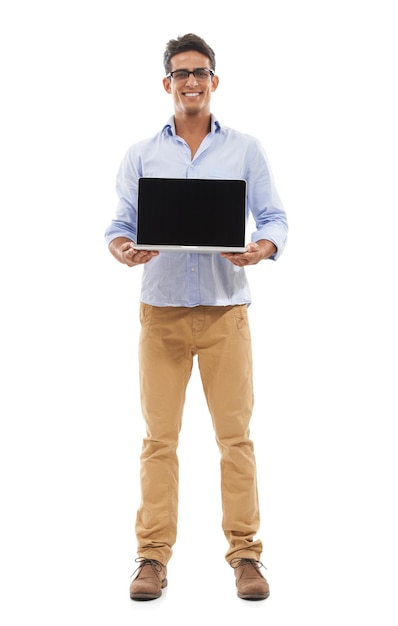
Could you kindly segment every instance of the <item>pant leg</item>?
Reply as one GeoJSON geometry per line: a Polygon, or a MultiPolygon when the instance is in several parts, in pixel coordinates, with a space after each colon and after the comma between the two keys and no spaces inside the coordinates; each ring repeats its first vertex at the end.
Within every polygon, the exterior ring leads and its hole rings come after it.
{"type": "Polygon", "coordinates": [[[141,501],[136,520],[136,532],[139,557],[158,559],[165,565],[171,557],[172,549],[176,539],[178,508],[178,465],[177,448],[182,419],[186,388],[192,371],[191,332],[188,316],[183,308],[167,307],[154,307],[142,304],[140,309],[141,329],[139,348],[140,386],[142,410],[146,425],[146,436],[143,442],[141,457],[141,501]]]}
{"type": "Polygon", "coordinates": [[[246,305],[229,307],[206,307],[206,320],[202,334],[197,343],[200,373],[221,456],[221,487],[223,514],[222,525],[229,547],[225,557],[229,563],[233,557],[259,559],[262,551],[262,542],[254,538],[259,529],[260,521],[255,457],[253,443],[250,438],[249,426],[253,408],[252,358],[250,331],[246,305]]]}

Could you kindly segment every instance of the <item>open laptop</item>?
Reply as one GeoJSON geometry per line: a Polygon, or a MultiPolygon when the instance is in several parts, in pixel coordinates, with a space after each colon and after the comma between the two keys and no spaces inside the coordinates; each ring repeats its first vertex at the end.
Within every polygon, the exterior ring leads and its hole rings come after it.
{"type": "Polygon", "coordinates": [[[246,197],[246,180],[208,179],[189,179],[141,177],[138,182],[137,241],[133,248],[139,249],[164,251],[217,253],[222,252],[245,252],[246,197]]]}

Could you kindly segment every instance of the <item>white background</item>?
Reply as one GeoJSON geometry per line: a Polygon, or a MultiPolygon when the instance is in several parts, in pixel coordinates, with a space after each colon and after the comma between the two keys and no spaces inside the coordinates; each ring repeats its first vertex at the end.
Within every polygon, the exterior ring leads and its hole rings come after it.
{"type": "Polygon", "coordinates": [[[397,24],[392,1],[230,0],[224,7],[215,1],[138,3],[131,0],[4,1],[0,12],[1,96],[1,450],[1,608],[7,625],[36,622],[43,625],[88,624],[177,623],[217,618],[236,625],[249,618],[275,626],[299,623],[310,625],[397,624],[396,401],[397,332],[395,233],[397,205],[397,24]],[[224,561],[226,545],[220,526],[218,453],[196,371],[189,387],[180,448],[181,477],[179,537],[169,569],[169,588],[160,601],[134,604],[127,595],[135,557],[134,519],[139,497],[137,480],[143,426],[138,403],[136,358],[140,270],[119,266],[105,247],[103,235],[116,207],[115,176],[123,155],[132,143],[156,133],[172,112],[172,101],[162,88],[162,57],[166,41],[186,32],[197,32],[215,49],[220,83],[211,107],[223,123],[258,136],[265,147],[290,221],[289,243],[280,261],[247,269],[254,299],[250,309],[255,361],[256,406],[252,426],[258,464],[264,555],[272,596],[264,603],[247,603],[236,598],[232,571],[224,561]]]}

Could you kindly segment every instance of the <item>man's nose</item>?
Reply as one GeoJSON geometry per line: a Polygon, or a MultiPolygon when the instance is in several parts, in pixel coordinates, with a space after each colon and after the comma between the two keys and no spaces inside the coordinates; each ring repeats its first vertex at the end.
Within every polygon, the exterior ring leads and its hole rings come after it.
{"type": "Polygon", "coordinates": [[[195,85],[197,84],[197,80],[194,75],[193,72],[190,72],[189,74],[186,82],[190,85],[195,85]]]}

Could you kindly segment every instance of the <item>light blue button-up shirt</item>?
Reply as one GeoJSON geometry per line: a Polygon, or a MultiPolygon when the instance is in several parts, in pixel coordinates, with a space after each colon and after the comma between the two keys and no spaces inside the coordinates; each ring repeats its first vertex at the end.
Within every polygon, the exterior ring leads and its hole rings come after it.
{"type": "MultiPolygon", "coordinates": [[[[275,187],[264,149],[256,138],[221,125],[212,114],[210,133],[205,137],[193,159],[189,146],[175,131],[174,118],[170,119],[160,132],[153,137],[133,145],[128,151],[119,169],[116,186],[119,199],[115,217],[104,234],[107,243],[120,236],[136,241],[136,230],[138,183],[140,177],[242,179],[247,181],[247,223],[251,214],[255,228],[250,241],[271,240],[278,250],[272,259],[276,260],[283,251],[286,241],[288,227],[285,212],[275,187]]],[[[193,307],[199,305],[221,306],[251,303],[251,296],[245,270],[234,265],[219,254],[210,254],[162,252],[143,266],[141,293],[141,301],[156,306],[176,306],[193,307]]]]}

